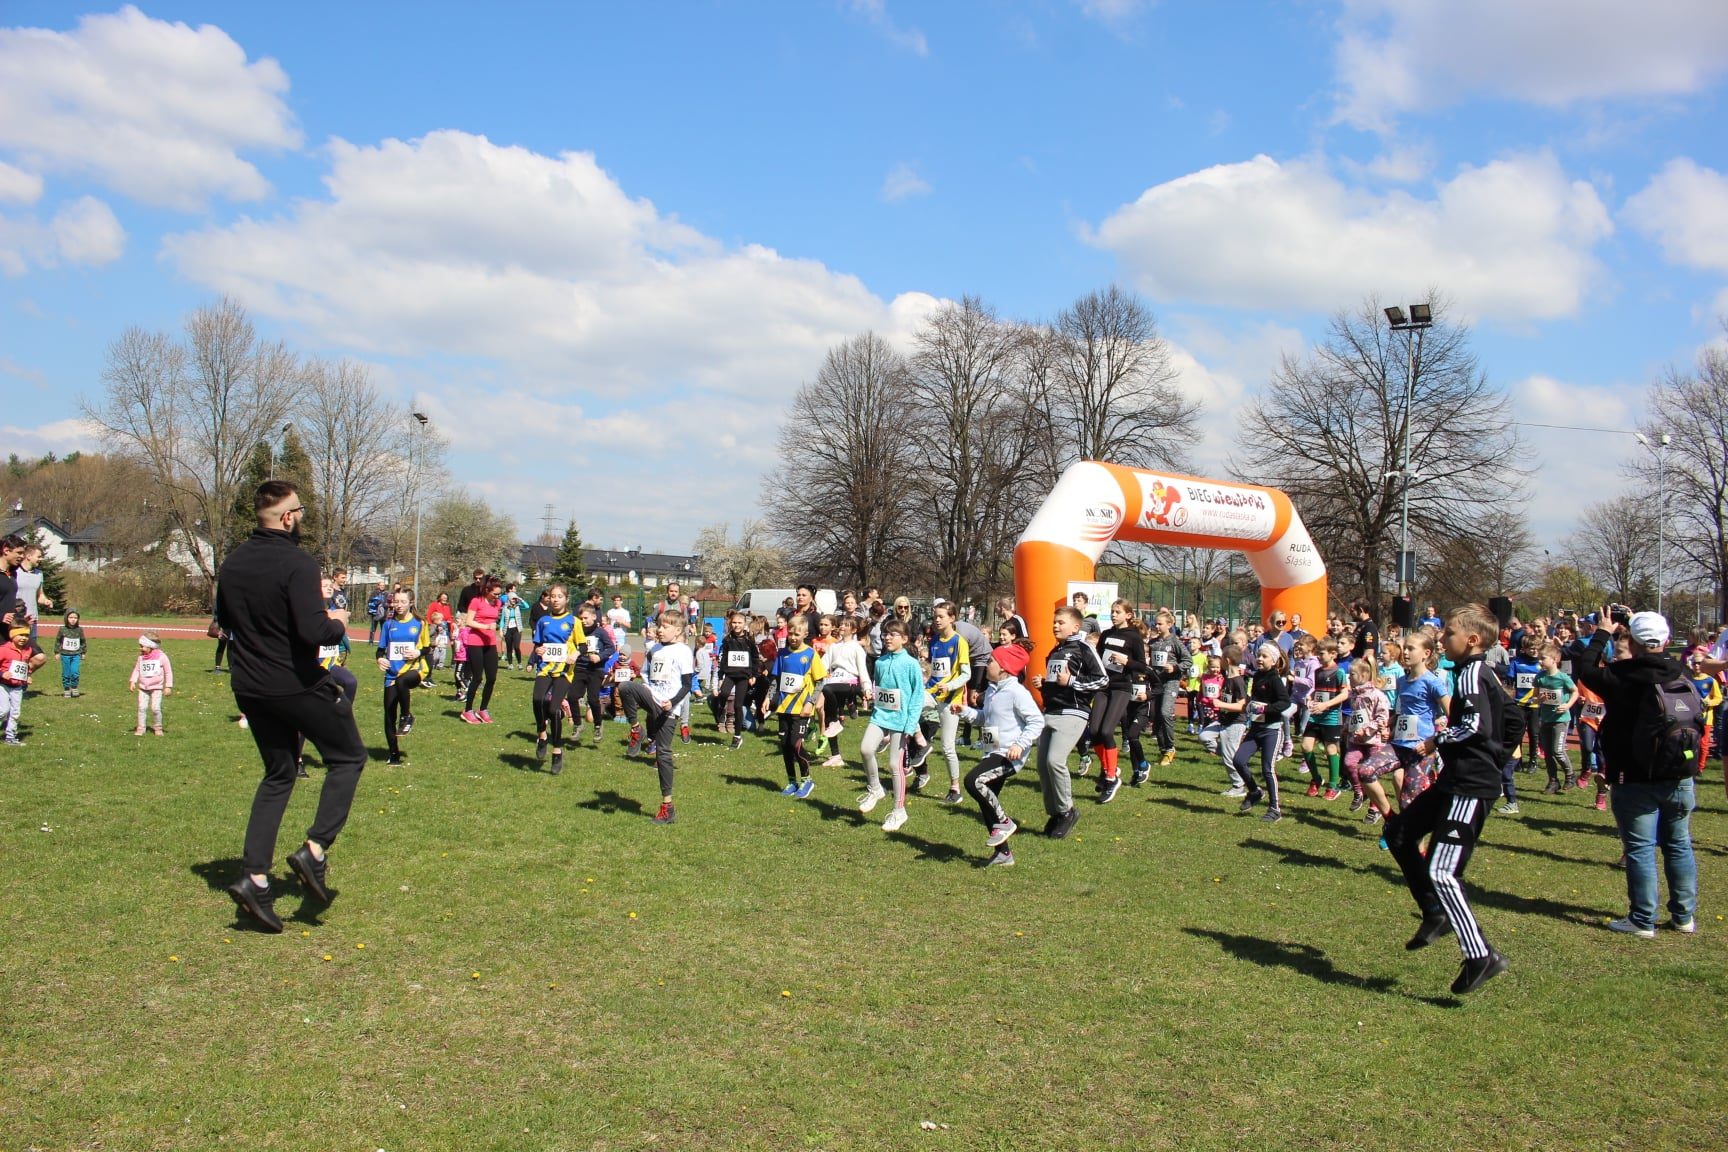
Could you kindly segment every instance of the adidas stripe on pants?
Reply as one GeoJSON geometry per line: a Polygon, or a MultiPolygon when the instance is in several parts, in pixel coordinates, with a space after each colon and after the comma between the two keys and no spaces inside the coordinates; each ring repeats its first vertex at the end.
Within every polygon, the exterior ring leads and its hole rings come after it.
{"type": "Polygon", "coordinates": [[[1403,812],[1387,819],[1386,844],[1402,869],[1408,887],[1425,916],[1441,912],[1452,925],[1465,958],[1484,959],[1490,949],[1465,895],[1461,880],[1489,811],[1489,803],[1481,798],[1458,796],[1431,787],[1415,799],[1403,812]],[[1426,860],[1419,851],[1423,838],[1432,835],[1426,860]]]}

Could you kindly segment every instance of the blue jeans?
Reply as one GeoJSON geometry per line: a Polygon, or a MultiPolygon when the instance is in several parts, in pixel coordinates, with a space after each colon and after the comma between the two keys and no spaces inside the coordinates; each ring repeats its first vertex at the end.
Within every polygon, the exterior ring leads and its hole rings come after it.
{"type": "Polygon", "coordinates": [[[1660,846],[1669,890],[1668,909],[1676,921],[1685,922],[1695,917],[1697,897],[1697,872],[1688,821],[1695,804],[1695,782],[1690,780],[1616,783],[1611,792],[1612,809],[1621,833],[1625,854],[1630,919],[1638,928],[1654,929],[1658,893],[1656,854],[1660,846]]]}

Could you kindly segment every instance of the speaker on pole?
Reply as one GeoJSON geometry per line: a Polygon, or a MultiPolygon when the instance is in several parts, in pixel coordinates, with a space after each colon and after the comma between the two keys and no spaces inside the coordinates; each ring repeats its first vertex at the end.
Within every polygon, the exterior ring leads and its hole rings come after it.
{"type": "Polygon", "coordinates": [[[1513,613],[1513,604],[1510,598],[1503,596],[1497,596],[1490,600],[1488,606],[1496,617],[1499,624],[1502,629],[1510,627],[1513,613]]]}
{"type": "Polygon", "coordinates": [[[1396,626],[1406,629],[1412,629],[1416,623],[1413,601],[1410,596],[1398,596],[1393,599],[1392,606],[1392,620],[1396,626]]]}

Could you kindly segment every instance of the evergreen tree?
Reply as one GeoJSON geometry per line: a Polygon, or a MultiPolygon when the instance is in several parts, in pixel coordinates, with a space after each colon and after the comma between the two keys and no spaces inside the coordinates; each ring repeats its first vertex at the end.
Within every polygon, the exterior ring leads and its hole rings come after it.
{"type": "Polygon", "coordinates": [[[570,591],[572,602],[579,600],[586,585],[586,571],[584,559],[584,545],[575,522],[571,520],[568,524],[559,547],[550,576],[550,583],[564,583],[570,591]]]}
{"type": "Polygon", "coordinates": [[[291,426],[285,432],[280,453],[275,458],[274,478],[293,482],[297,488],[301,502],[305,509],[305,517],[301,531],[309,549],[317,538],[324,513],[313,485],[313,470],[310,458],[295,428],[291,426]]]}
{"type": "Polygon", "coordinates": [[[273,453],[270,444],[259,442],[249,455],[236,490],[228,524],[225,529],[229,551],[245,540],[255,528],[254,496],[256,489],[269,478],[273,464],[273,453]]]}
{"type": "Polygon", "coordinates": [[[272,478],[292,481],[297,487],[307,515],[301,530],[308,542],[314,537],[320,513],[312,486],[312,470],[310,460],[295,430],[291,426],[285,434],[280,453],[275,452],[272,445],[266,442],[256,444],[249,455],[236,492],[227,529],[227,537],[230,550],[248,537],[255,527],[254,495],[259,485],[272,478]]]}

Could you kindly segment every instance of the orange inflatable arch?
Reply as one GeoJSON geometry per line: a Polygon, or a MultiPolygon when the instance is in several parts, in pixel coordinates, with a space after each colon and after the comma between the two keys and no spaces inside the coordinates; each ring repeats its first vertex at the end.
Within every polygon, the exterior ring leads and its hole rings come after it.
{"type": "Polygon", "coordinates": [[[1069,601],[1069,582],[1092,582],[1097,559],[1114,539],[1172,546],[1232,549],[1242,552],[1261,585],[1263,622],[1275,609],[1302,616],[1306,622],[1325,621],[1328,606],[1326,567],[1289,498],[1283,492],[1263,487],[1170,474],[1084,460],[1069,466],[1021,535],[1014,552],[1016,604],[1032,633],[1035,670],[1054,644],[1049,624],[1055,609],[1069,601]]]}

